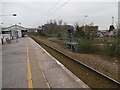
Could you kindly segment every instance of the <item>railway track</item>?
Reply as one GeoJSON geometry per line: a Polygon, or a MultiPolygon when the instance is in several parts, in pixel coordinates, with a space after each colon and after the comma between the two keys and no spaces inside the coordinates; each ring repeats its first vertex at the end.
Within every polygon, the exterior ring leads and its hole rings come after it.
{"type": "Polygon", "coordinates": [[[90,67],[75,59],[60,51],[56,49],[55,48],[48,45],[42,42],[38,39],[37,39],[34,37],[32,37],[33,39],[45,49],[53,56],[58,60],[66,67],[78,77],[84,82],[91,88],[120,88],[120,82],[117,81],[105,75],[90,67]]]}

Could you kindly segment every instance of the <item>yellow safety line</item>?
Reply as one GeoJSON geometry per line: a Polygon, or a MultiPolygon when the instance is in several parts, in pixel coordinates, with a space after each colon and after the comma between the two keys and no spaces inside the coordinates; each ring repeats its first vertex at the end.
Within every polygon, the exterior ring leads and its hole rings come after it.
{"type": "Polygon", "coordinates": [[[26,39],[26,43],[27,53],[27,62],[28,74],[28,88],[33,88],[32,78],[31,69],[30,63],[29,52],[28,43],[28,39],[26,39]]]}

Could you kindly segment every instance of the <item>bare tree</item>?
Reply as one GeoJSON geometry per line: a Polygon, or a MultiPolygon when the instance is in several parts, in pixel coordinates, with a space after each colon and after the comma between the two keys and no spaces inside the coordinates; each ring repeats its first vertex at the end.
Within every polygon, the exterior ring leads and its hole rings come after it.
{"type": "Polygon", "coordinates": [[[55,20],[53,20],[53,24],[56,25],[57,25],[57,21],[55,20]]]}
{"type": "Polygon", "coordinates": [[[53,20],[50,20],[50,24],[53,23],[53,20]]]}
{"type": "Polygon", "coordinates": [[[62,25],[63,21],[64,20],[59,20],[58,23],[60,25],[62,25]]]}
{"type": "Polygon", "coordinates": [[[41,28],[41,26],[38,26],[38,28],[41,28]]]}
{"type": "Polygon", "coordinates": [[[49,24],[49,21],[47,21],[47,24],[49,24]]]}
{"type": "Polygon", "coordinates": [[[65,23],[64,21],[64,25],[67,25],[66,21],[65,23]]]}

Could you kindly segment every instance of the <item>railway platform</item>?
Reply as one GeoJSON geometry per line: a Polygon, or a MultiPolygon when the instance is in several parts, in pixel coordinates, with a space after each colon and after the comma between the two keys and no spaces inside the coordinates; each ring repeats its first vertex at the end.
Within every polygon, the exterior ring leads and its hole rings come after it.
{"type": "Polygon", "coordinates": [[[59,62],[44,49],[39,45],[32,39],[30,37],[26,37],[24,38],[20,38],[18,42],[9,44],[3,46],[3,66],[4,64],[2,71],[3,78],[2,83],[3,88],[89,88],[88,86],[77,77],[63,65],[59,62]]]}

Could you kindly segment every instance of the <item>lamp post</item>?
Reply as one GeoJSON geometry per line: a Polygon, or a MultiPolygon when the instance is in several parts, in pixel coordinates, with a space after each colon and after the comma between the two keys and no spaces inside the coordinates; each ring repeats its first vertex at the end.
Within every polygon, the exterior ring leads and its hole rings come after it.
{"type": "Polygon", "coordinates": [[[2,27],[3,23],[1,23],[0,28],[0,33],[1,43],[3,46],[3,40],[2,31],[2,27]]]}
{"type": "MultiPolygon", "coordinates": [[[[3,45],[3,41],[2,28],[2,24],[4,23],[1,23],[0,32],[1,36],[0,34],[1,42],[2,46],[3,45]]],[[[0,15],[0,17],[9,16],[17,16],[17,14],[9,14],[5,15],[0,15]]]]}
{"type": "Polygon", "coordinates": [[[3,15],[0,15],[0,17],[7,16],[17,16],[17,14],[7,14],[3,15]]]}
{"type": "Polygon", "coordinates": [[[114,25],[114,17],[112,17],[112,25],[114,25]]]}
{"type": "Polygon", "coordinates": [[[85,15],[84,18],[84,30],[85,32],[86,20],[85,19],[89,16],[85,15]]]}

